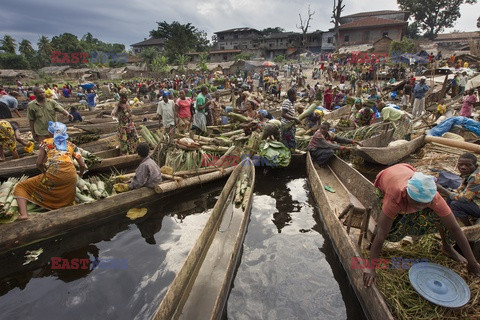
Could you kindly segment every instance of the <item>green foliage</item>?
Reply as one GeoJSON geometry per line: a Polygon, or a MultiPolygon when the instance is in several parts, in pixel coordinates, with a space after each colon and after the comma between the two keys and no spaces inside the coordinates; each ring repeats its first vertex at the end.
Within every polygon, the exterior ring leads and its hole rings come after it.
{"type": "Polygon", "coordinates": [[[153,59],[152,64],[152,71],[154,71],[162,73],[166,73],[169,71],[170,67],[168,63],[168,59],[166,56],[162,55],[158,55],[153,59]]]}
{"type": "Polygon", "coordinates": [[[158,49],[153,47],[147,47],[140,53],[140,57],[142,57],[147,66],[147,70],[151,71],[155,68],[153,68],[153,63],[160,55],[160,53],[158,49]]]}
{"type": "Polygon", "coordinates": [[[2,50],[6,53],[15,54],[16,49],[16,45],[15,41],[11,36],[6,34],[0,42],[1,45],[0,48],[2,50]]]}
{"type": "Polygon", "coordinates": [[[179,54],[178,56],[177,54],[175,61],[179,68],[179,71],[183,73],[185,70],[185,66],[186,66],[188,61],[188,57],[187,56],[183,54],[179,54]]]}
{"type": "Polygon", "coordinates": [[[274,57],[273,60],[274,62],[279,63],[283,63],[281,62],[285,61],[285,56],[283,55],[278,55],[274,57]]]}
{"type": "Polygon", "coordinates": [[[234,56],[235,61],[244,60],[250,60],[253,56],[253,54],[251,53],[242,53],[235,55],[235,58],[234,56]]]}
{"type": "Polygon", "coordinates": [[[203,52],[199,54],[199,60],[197,64],[198,69],[199,69],[202,71],[207,71],[208,69],[207,65],[206,65],[208,57],[208,52],[203,52]]]}
{"type": "Polygon", "coordinates": [[[414,53],[415,51],[415,44],[413,40],[408,38],[404,36],[401,41],[395,41],[395,40],[390,43],[390,47],[389,49],[391,56],[392,54],[393,53],[397,53],[401,52],[402,54],[405,53],[414,53]]]}
{"type": "Polygon", "coordinates": [[[190,23],[184,24],[180,24],[179,22],[175,21],[169,24],[165,21],[161,22],[157,22],[157,30],[150,31],[150,36],[157,38],[161,38],[165,40],[164,47],[165,53],[170,63],[174,62],[177,56],[186,52],[197,51],[204,51],[208,46],[208,41],[206,37],[206,33],[197,29],[190,23]]]}
{"type": "Polygon", "coordinates": [[[425,31],[425,36],[432,40],[436,37],[437,34],[447,28],[453,27],[456,21],[460,16],[460,6],[463,4],[473,4],[477,2],[477,0],[396,0],[402,10],[409,11],[417,23],[421,30],[425,31]]]}
{"type": "Polygon", "coordinates": [[[265,35],[269,35],[273,33],[280,33],[285,32],[285,29],[284,29],[280,27],[269,27],[262,30],[261,31],[262,34],[265,35]]]}
{"type": "Polygon", "coordinates": [[[407,37],[412,39],[416,39],[420,38],[420,33],[419,26],[418,22],[414,21],[413,23],[408,24],[407,29],[406,35],[407,37]]]}
{"type": "Polygon", "coordinates": [[[18,55],[14,53],[0,53],[0,68],[5,69],[27,69],[29,68],[29,64],[28,62],[23,55],[18,55]]]}

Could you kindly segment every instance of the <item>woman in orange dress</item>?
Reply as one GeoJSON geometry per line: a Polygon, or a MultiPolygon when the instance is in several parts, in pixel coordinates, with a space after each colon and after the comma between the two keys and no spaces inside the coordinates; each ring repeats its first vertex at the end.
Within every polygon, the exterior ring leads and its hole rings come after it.
{"type": "Polygon", "coordinates": [[[13,194],[17,200],[20,215],[17,220],[24,220],[28,219],[27,210],[27,200],[44,208],[51,210],[68,206],[73,204],[75,197],[75,187],[77,179],[76,169],[73,162],[73,158],[77,159],[80,169],[80,175],[82,175],[86,168],[84,161],[76,146],[67,139],[66,126],[62,123],[49,121],[49,125],[48,130],[50,134],[50,138],[44,139],[39,146],[39,153],[36,164],[38,168],[42,173],[17,184],[13,194]]]}

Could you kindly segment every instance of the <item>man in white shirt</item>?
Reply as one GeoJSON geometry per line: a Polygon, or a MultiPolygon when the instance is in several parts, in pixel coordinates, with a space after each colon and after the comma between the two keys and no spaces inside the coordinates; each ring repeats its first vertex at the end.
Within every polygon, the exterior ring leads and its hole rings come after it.
{"type": "Polygon", "coordinates": [[[459,77],[459,95],[463,94],[465,90],[466,84],[467,86],[468,79],[467,75],[465,71],[463,71],[461,75],[459,77]]]}
{"type": "Polygon", "coordinates": [[[165,128],[165,132],[169,134],[169,135],[173,135],[175,130],[176,117],[175,112],[174,101],[168,99],[169,95],[169,91],[164,91],[162,94],[162,100],[158,103],[157,112],[159,116],[159,126],[165,128]]]}

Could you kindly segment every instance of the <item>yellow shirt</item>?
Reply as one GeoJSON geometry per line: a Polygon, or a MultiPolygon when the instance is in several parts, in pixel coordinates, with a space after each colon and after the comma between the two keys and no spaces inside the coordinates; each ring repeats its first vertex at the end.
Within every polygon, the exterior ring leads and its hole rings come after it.
{"type": "Polygon", "coordinates": [[[466,61],[465,61],[463,66],[464,68],[468,68],[469,67],[469,63],[466,61]]]}

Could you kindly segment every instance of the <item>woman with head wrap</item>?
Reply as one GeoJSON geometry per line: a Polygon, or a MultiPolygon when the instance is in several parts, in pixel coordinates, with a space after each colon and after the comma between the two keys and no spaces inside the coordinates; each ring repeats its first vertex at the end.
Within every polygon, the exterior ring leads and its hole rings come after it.
{"type": "Polygon", "coordinates": [[[13,194],[17,199],[20,215],[17,220],[23,220],[28,219],[26,206],[29,201],[49,210],[56,209],[72,205],[75,199],[75,186],[77,179],[77,173],[73,162],[73,158],[77,159],[80,169],[80,175],[82,175],[86,168],[84,161],[76,146],[67,139],[66,127],[63,123],[50,121],[47,129],[50,134],[50,138],[44,139],[39,146],[39,153],[36,164],[38,168],[42,173],[17,184],[13,194]]]}
{"type": "Polygon", "coordinates": [[[369,107],[363,107],[363,108],[359,110],[355,117],[354,122],[355,126],[358,127],[366,126],[374,123],[374,122],[376,118],[375,112],[369,107]]]}
{"type": "Polygon", "coordinates": [[[138,138],[135,126],[133,120],[133,116],[131,112],[131,108],[128,101],[128,97],[127,92],[122,89],[119,94],[120,96],[120,100],[111,113],[112,117],[118,117],[118,137],[120,144],[120,151],[122,155],[135,154],[138,142],[138,138]]]}
{"type": "MultiPolygon", "coordinates": [[[[433,177],[416,171],[410,164],[398,164],[381,171],[377,176],[374,184],[377,189],[377,195],[381,209],[377,222],[377,232],[371,247],[370,258],[375,259],[379,258],[383,244],[385,240],[396,242],[408,235],[415,236],[439,232],[442,239],[442,248],[445,253],[454,259],[461,262],[468,261],[467,268],[472,273],[480,274],[480,264],[476,261],[466,237],[460,228],[451,210],[445,201],[437,191],[436,184],[433,177]],[[449,234],[456,241],[462,252],[463,257],[452,247],[449,234]]],[[[375,277],[375,269],[366,269],[363,278],[365,286],[369,287],[373,284],[375,277]]]]}

